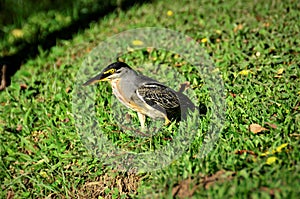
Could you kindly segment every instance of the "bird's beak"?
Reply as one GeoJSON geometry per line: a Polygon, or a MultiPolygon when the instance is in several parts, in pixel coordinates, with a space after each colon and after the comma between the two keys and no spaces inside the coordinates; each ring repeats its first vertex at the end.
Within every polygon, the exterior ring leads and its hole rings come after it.
{"type": "Polygon", "coordinates": [[[100,81],[106,81],[107,79],[102,73],[92,78],[83,84],[83,86],[91,85],[92,84],[96,83],[100,81]]]}

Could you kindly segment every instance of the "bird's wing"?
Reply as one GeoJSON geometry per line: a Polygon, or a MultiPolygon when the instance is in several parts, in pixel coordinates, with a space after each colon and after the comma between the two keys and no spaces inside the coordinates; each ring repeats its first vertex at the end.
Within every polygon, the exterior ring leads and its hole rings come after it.
{"type": "Polygon", "coordinates": [[[145,84],[144,84],[139,87],[138,88],[136,92],[139,98],[154,108],[158,106],[164,109],[172,109],[180,107],[180,103],[175,91],[161,84],[157,83],[147,83],[145,84]]]}

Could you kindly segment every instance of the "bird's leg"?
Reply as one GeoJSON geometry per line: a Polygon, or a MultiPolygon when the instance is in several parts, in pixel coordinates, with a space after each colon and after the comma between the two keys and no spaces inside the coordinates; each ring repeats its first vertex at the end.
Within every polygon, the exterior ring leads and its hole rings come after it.
{"type": "Polygon", "coordinates": [[[141,129],[144,130],[145,128],[145,120],[146,118],[144,114],[137,112],[139,120],[141,125],[141,129]]]}
{"type": "Polygon", "coordinates": [[[171,122],[166,116],[165,118],[165,125],[167,125],[171,123],[171,122]]]}

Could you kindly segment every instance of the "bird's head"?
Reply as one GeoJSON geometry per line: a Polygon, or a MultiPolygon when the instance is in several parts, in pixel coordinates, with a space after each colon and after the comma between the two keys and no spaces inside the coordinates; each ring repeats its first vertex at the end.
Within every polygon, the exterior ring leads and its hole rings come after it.
{"type": "Polygon", "coordinates": [[[100,74],[92,78],[82,85],[84,85],[84,86],[88,85],[101,81],[110,81],[121,78],[124,75],[129,71],[132,71],[132,68],[125,63],[123,62],[115,62],[106,67],[100,74]]]}

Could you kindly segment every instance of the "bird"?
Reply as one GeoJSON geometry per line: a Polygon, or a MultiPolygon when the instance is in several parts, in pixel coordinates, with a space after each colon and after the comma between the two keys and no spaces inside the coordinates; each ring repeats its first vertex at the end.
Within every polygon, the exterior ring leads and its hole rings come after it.
{"type": "Polygon", "coordinates": [[[111,85],[113,93],[120,102],[128,108],[137,112],[142,131],[145,129],[145,121],[147,116],[153,119],[164,119],[166,125],[170,124],[173,121],[180,121],[181,117],[186,118],[188,110],[194,111],[196,108],[192,101],[185,95],[181,92],[177,92],[174,90],[156,80],[139,73],[124,62],[114,62],[102,70],[101,73],[90,79],[83,84],[84,87],[101,81],[108,81],[111,85]]]}

